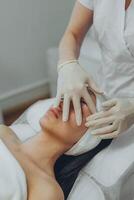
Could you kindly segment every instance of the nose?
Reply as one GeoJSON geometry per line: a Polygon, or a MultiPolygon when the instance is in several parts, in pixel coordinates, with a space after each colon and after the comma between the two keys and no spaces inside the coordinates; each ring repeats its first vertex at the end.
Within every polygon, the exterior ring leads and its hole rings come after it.
{"type": "Polygon", "coordinates": [[[61,101],[58,107],[54,107],[53,104],[51,105],[49,109],[54,111],[57,115],[57,117],[59,117],[62,111],[63,103],[61,101]]]}

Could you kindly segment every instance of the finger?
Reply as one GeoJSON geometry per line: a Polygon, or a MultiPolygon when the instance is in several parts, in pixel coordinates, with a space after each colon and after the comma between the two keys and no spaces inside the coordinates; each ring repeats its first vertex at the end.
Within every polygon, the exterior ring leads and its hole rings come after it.
{"type": "Polygon", "coordinates": [[[90,75],[90,78],[88,80],[88,84],[92,91],[98,94],[103,94],[103,91],[99,88],[97,84],[90,75]]]}
{"type": "Polygon", "coordinates": [[[114,119],[114,118],[112,115],[111,117],[99,119],[98,120],[94,120],[86,122],[85,126],[87,127],[94,128],[94,129],[97,128],[105,126],[110,124],[113,123],[114,119]]]}
{"type": "Polygon", "coordinates": [[[122,126],[122,122],[120,121],[118,121],[119,124],[118,129],[119,135],[122,131],[123,133],[122,126]]]}
{"type": "MultiPolygon", "coordinates": [[[[114,121],[113,126],[112,124],[113,131],[110,132],[112,133],[103,134],[98,136],[102,139],[105,139],[116,138],[119,134],[120,133],[119,130],[120,121],[116,120],[118,121],[114,121]]],[[[96,134],[96,136],[97,136],[97,135],[96,134]]]]}
{"type": "Polygon", "coordinates": [[[91,131],[91,134],[94,135],[100,135],[98,136],[111,133],[115,131],[117,131],[117,128],[116,130],[113,124],[102,128],[101,128],[91,131]]]}
{"type": "Polygon", "coordinates": [[[111,115],[113,113],[110,111],[102,111],[91,115],[86,118],[87,121],[97,120],[98,119],[107,117],[111,115]]]}
{"type": "Polygon", "coordinates": [[[110,139],[117,138],[119,134],[119,132],[117,131],[113,131],[115,132],[112,132],[108,134],[100,135],[99,138],[102,139],[110,139]]]}
{"type": "Polygon", "coordinates": [[[78,96],[73,96],[73,104],[75,112],[76,120],[77,125],[80,126],[82,122],[82,115],[81,110],[80,97],[78,96]]]}
{"type": "Polygon", "coordinates": [[[69,112],[70,105],[70,101],[71,97],[67,94],[65,94],[64,97],[63,106],[63,110],[62,119],[64,122],[68,120],[69,112]]]}
{"type": "Polygon", "coordinates": [[[109,100],[103,103],[102,106],[104,109],[107,109],[112,107],[116,105],[117,104],[117,100],[115,99],[111,99],[113,100],[109,100]]]}
{"type": "Polygon", "coordinates": [[[59,106],[61,99],[61,93],[58,92],[54,101],[53,106],[54,108],[55,106],[55,108],[59,106]]]}
{"type": "Polygon", "coordinates": [[[92,99],[92,98],[88,92],[86,88],[85,89],[84,94],[82,96],[86,103],[89,109],[92,113],[95,113],[96,112],[96,108],[95,104],[92,99]]]}

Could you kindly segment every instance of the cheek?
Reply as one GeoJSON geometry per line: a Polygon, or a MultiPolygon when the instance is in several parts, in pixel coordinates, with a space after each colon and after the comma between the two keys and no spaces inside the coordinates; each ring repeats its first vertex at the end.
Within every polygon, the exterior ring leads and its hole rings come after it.
{"type": "Polygon", "coordinates": [[[62,120],[59,124],[59,128],[60,126],[59,131],[60,129],[59,134],[63,135],[64,138],[68,143],[73,144],[75,143],[83,136],[87,129],[87,127],[85,127],[85,125],[86,119],[84,118],[82,123],[81,126],[77,126],[75,117],[75,113],[74,112],[70,113],[70,117],[68,121],[66,122],[62,122],[62,120]],[[61,131],[62,129],[62,133],[61,131]]]}
{"type": "Polygon", "coordinates": [[[61,124],[61,128],[63,125],[63,129],[67,139],[67,137],[71,137],[69,138],[70,140],[70,142],[75,143],[82,137],[87,130],[88,129],[85,125],[86,120],[86,116],[87,118],[91,113],[86,105],[85,104],[82,108],[82,113],[83,117],[82,118],[82,122],[81,126],[77,126],[76,122],[76,118],[74,110],[70,112],[69,121],[67,123],[61,124]]]}
{"type": "Polygon", "coordinates": [[[70,116],[69,122],[70,126],[75,129],[76,129],[80,130],[78,129],[83,128],[85,127],[86,117],[87,117],[92,114],[91,113],[89,110],[89,109],[86,104],[84,106],[83,104],[81,109],[82,113],[82,122],[81,126],[78,126],[76,122],[76,118],[74,110],[73,109],[70,113],[70,114],[69,118],[70,116]]]}

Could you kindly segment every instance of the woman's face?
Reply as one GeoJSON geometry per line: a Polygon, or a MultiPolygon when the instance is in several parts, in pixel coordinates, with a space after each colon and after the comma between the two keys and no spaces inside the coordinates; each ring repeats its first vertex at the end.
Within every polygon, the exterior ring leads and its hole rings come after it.
{"type": "MultiPolygon", "coordinates": [[[[41,119],[40,122],[41,127],[43,131],[48,133],[60,140],[65,144],[70,145],[74,145],[84,134],[87,130],[87,127],[85,127],[86,117],[90,115],[91,113],[86,104],[87,103],[81,102],[81,106],[82,114],[83,118],[81,126],[77,126],[75,116],[75,112],[72,104],[71,102],[70,109],[69,119],[67,122],[63,122],[62,119],[62,113],[63,103],[61,102],[58,108],[53,108],[53,106],[52,105],[49,109],[41,119]]],[[[93,94],[92,97],[95,103],[95,97],[93,94]]]]}

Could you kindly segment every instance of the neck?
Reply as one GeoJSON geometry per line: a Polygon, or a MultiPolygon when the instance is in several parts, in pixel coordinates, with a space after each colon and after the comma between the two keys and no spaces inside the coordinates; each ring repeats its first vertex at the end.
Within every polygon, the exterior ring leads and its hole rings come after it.
{"type": "Polygon", "coordinates": [[[48,173],[49,175],[54,176],[54,167],[56,160],[69,148],[60,142],[55,140],[54,138],[50,137],[51,134],[49,133],[48,135],[45,131],[45,134],[42,130],[39,134],[31,139],[22,144],[21,147],[22,150],[40,169],[48,173]]]}

